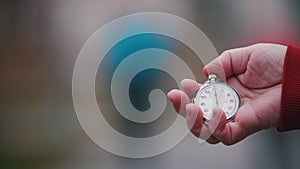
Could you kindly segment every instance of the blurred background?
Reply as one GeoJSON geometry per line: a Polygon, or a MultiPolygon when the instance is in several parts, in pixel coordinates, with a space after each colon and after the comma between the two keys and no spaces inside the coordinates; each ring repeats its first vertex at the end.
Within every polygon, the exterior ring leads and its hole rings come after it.
{"type": "MultiPolygon", "coordinates": [[[[262,131],[251,136],[237,144],[229,147],[220,144],[216,145],[200,144],[189,134],[178,146],[163,154],[155,157],[143,159],[131,159],[115,156],[103,150],[90,140],[81,127],[74,111],[72,100],[72,74],[76,59],[83,45],[92,34],[102,26],[116,18],[133,13],[149,11],[169,13],[184,18],[199,27],[209,38],[219,53],[227,49],[249,45],[260,42],[268,42],[284,44],[292,43],[300,46],[300,2],[296,0],[285,1],[277,0],[225,0],[221,1],[211,0],[107,0],[88,0],[84,1],[74,0],[26,0],[22,1],[14,0],[1,0],[0,5],[0,147],[0,168],[7,169],[23,168],[27,169],[44,169],[121,168],[171,168],[175,169],[186,168],[220,168],[224,169],[235,168],[265,168],[279,169],[284,168],[295,169],[300,168],[299,154],[300,150],[300,135],[299,130],[280,134],[274,129],[262,131]]],[[[198,70],[202,70],[203,65],[199,65],[198,70]]]]}

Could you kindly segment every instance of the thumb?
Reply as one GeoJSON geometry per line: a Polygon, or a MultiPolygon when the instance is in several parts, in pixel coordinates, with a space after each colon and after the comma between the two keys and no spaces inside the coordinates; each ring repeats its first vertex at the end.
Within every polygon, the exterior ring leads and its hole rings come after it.
{"type": "Polygon", "coordinates": [[[221,61],[220,62],[220,58],[217,58],[215,59],[210,63],[206,65],[203,69],[203,72],[207,78],[209,74],[216,74],[218,78],[218,80],[223,81],[221,82],[226,82],[226,77],[223,65],[221,61]]]}

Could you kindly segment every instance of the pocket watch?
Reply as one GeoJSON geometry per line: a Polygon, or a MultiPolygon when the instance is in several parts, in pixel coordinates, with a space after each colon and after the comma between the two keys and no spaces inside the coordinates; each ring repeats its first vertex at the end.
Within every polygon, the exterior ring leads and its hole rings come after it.
{"type": "Polygon", "coordinates": [[[230,86],[225,83],[219,81],[216,74],[210,74],[208,77],[208,81],[205,82],[196,93],[193,99],[193,103],[199,106],[203,113],[203,115],[204,121],[203,119],[204,124],[208,124],[212,117],[213,109],[216,108],[221,108],[225,114],[227,122],[233,120],[236,113],[241,103],[241,101],[240,97],[238,93],[234,88],[230,86]]]}

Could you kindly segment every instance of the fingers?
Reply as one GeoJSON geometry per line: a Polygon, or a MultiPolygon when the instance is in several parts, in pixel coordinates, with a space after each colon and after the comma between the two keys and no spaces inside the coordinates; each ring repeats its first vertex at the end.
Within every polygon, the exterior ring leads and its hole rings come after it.
{"type": "Polygon", "coordinates": [[[204,67],[203,71],[206,76],[208,76],[210,74],[216,74],[219,80],[225,82],[226,80],[226,76],[224,70],[225,72],[225,68],[223,68],[223,64],[220,59],[219,57],[215,59],[214,60],[204,67]]]}
{"type": "Polygon", "coordinates": [[[206,141],[207,143],[212,144],[217,144],[221,141],[220,140],[216,138],[212,135],[207,127],[203,127],[202,130],[202,131],[199,137],[200,138],[206,141]],[[207,135],[203,136],[204,134],[202,133],[207,133],[205,134],[207,135]]]}
{"type": "Polygon", "coordinates": [[[244,128],[240,126],[238,122],[231,122],[227,123],[225,114],[224,113],[221,109],[218,108],[214,110],[212,118],[208,125],[209,129],[213,136],[219,140],[224,144],[227,145],[231,145],[241,140],[245,137],[247,136],[247,132],[244,128]]]}
{"type": "Polygon", "coordinates": [[[201,86],[196,81],[188,79],[184,79],[181,83],[182,89],[183,91],[175,89],[171,90],[167,95],[171,102],[172,102],[175,109],[179,114],[185,117],[186,117],[186,121],[187,125],[191,132],[191,133],[200,138],[211,144],[216,144],[220,142],[220,140],[219,140],[212,135],[208,127],[204,126],[203,123],[203,114],[200,108],[196,105],[192,103],[190,103],[192,98],[199,88],[201,86]]]}
{"type": "Polygon", "coordinates": [[[167,95],[170,100],[173,104],[174,107],[176,111],[177,112],[182,115],[185,116],[185,105],[191,102],[191,99],[195,93],[196,93],[200,86],[196,81],[189,79],[183,79],[181,83],[183,90],[183,91],[175,89],[171,90],[167,95]]]}
{"type": "Polygon", "coordinates": [[[178,113],[186,118],[186,122],[188,127],[193,135],[202,139],[211,144],[216,144],[220,142],[220,141],[226,145],[231,145],[241,140],[245,137],[251,133],[243,127],[237,122],[233,122],[227,123],[225,115],[221,109],[215,109],[213,113],[212,119],[208,122],[208,127],[203,124],[203,114],[201,110],[196,104],[190,103],[190,99],[186,93],[180,90],[174,89],[167,94],[169,98],[173,104],[175,109],[178,113]]]}
{"type": "Polygon", "coordinates": [[[199,88],[200,86],[196,81],[189,79],[185,79],[181,81],[181,85],[184,92],[191,98],[192,98],[199,88]]]}
{"type": "Polygon", "coordinates": [[[186,105],[186,120],[188,128],[190,129],[192,133],[199,136],[201,129],[203,125],[203,115],[201,109],[196,105],[191,103],[186,105]]]}
{"type": "Polygon", "coordinates": [[[226,77],[229,77],[235,75],[237,75],[246,71],[248,62],[250,58],[250,56],[255,47],[256,46],[250,46],[248,47],[238,48],[225,51],[218,57],[215,59],[210,63],[205,66],[203,70],[206,75],[213,73],[217,74],[220,79],[225,81],[226,77]]]}
{"type": "Polygon", "coordinates": [[[186,122],[188,127],[193,135],[202,139],[211,144],[216,144],[220,142],[219,140],[212,136],[212,135],[207,127],[203,125],[203,114],[201,110],[197,105],[191,103],[186,105],[186,122]]]}
{"type": "Polygon", "coordinates": [[[177,89],[174,89],[170,91],[167,95],[169,99],[172,103],[174,108],[175,108],[176,112],[185,117],[185,111],[186,113],[185,107],[186,109],[186,104],[190,103],[191,101],[189,97],[188,98],[187,94],[182,91],[177,89]]]}

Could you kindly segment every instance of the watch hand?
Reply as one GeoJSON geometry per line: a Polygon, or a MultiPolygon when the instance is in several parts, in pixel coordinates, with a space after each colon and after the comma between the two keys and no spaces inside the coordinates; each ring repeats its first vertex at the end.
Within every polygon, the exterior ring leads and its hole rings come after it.
{"type": "Polygon", "coordinates": [[[213,97],[212,86],[209,87],[211,87],[210,91],[211,91],[210,95],[211,103],[210,107],[211,106],[209,117],[210,116],[209,118],[213,117],[212,116],[213,110],[212,112],[213,106],[213,97]]]}
{"type": "Polygon", "coordinates": [[[216,87],[214,87],[215,96],[216,102],[217,107],[219,107],[218,99],[217,94],[216,87]]]}

